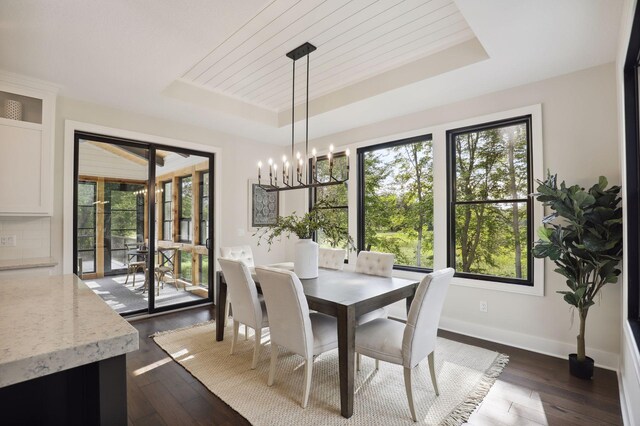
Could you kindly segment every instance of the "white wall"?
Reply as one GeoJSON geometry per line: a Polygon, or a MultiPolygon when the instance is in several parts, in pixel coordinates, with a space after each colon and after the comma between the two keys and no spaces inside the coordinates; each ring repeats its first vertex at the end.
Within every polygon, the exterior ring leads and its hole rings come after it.
{"type": "MultiPolygon", "coordinates": [[[[622,412],[625,424],[636,425],[640,423],[640,377],[640,353],[634,341],[627,321],[628,315],[628,273],[627,242],[625,238],[622,283],[623,290],[621,300],[621,340],[619,378],[622,412]]],[[[620,166],[622,175],[623,187],[626,182],[625,152],[624,103],[623,69],[637,0],[626,0],[624,5],[616,65],[617,87],[617,98],[618,108],[620,112],[618,124],[619,138],[620,166]]],[[[624,224],[629,220],[638,220],[638,218],[628,218],[624,209],[624,224]]],[[[623,191],[623,205],[626,204],[626,197],[623,191]]]]}
{"type": "MultiPolygon", "coordinates": [[[[611,184],[620,184],[620,171],[618,162],[615,65],[608,64],[566,75],[393,119],[312,141],[310,145],[322,149],[332,143],[341,149],[365,144],[392,140],[425,133],[432,129],[440,129],[445,124],[536,104],[542,104],[543,152],[543,168],[547,168],[572,184],[591,185],[597,181],[599,175],[606,175],[611,184]]],[[[570,308],[555,291],[565,289],[564,279],[553,271],[554,265],[547,261],[545,267],[545,293],[542,297],[453,285],[448,295],[441,323],[442,327],[472,335],[562,357],[576,350],[577,318],[572,329],[570,308]],[[479,301],[488,301],[489,313],[480,313],[479,301]]],[[[617,369],[620,346],[620,284],[604,287],[602,301],[590,311],[587,327],[588,354],[595,358],[599,365],[617,369]]],[[[350,227],[354,230],[356,209],[354,204],[350,211],[350,227]]],[[[447,233],[442,227],[435,232],[447,233]]],[[[445,209],[443,205],[435,209],[445,209]]]]}

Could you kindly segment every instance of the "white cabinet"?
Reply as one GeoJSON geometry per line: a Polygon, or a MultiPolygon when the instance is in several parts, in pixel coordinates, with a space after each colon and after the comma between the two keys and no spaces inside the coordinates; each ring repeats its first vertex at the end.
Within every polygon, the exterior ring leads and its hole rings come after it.
{"type": "Polygon", "coordinates": [[[53,159],[55,107],[55,90],[43,84],[0,73],[0,216],[51,216],[53,208],[53,159]]]}

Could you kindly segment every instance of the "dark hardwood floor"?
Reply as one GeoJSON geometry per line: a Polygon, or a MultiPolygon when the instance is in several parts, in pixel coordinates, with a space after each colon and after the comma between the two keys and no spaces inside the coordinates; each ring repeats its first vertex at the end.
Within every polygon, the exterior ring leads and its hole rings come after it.
{"type": "MultiPolygon", "coordinates": [[[[440,331],[442,337],[505,353],[510,356],[510,362],[481,405],[468,421],[472,425],[593,425],[622,424],[618,394],[617,378],[615,372],[596,368],[594,380],[586,382],[569,376],[567,361],[560,359],[453,333],[440,331]]],[[[140,333],[140,350],[127,355],[128,387],[128,407],[129,425],[249,425],[246,420],[213,394],[175,362],[148,337],[155,332],[174,329],[216,318],[213,310],[209,306],[131,322],[140,333]]]]}

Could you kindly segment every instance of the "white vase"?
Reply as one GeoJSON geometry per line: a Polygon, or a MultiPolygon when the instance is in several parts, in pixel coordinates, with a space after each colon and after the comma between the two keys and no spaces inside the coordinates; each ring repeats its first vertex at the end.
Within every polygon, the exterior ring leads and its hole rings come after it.
{"type": "Polygon", "coordinates": [[[318,259],[319,247],[317,243],[310,239],[300,239],[296,244],[295,250],[294,269],[295,274],[301,279],[318,278],[318,259]]]}

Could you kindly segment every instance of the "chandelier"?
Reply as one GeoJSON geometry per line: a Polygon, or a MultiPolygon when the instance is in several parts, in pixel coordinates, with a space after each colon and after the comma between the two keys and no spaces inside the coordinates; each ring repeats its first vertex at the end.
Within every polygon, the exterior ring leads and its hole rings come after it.
{"type": "Polygon", "coordinates": [[[307,42],[285,54],[288,58],[292,59],[293,69],[291,115],[291,162],[284,154],[282,158],[281,179],[279,184],[278,164],[270,157],[267,162],[269,178],[269,183],[262,183],[262,162],[258,161],[258,183],[261,188],[268,192],[284,191],[296,189],[304,189],[322,187],[345,183],[349,177],[349,150],[334,154],[332,145],[330,145],[327,157],[329,164],[328,180],[319,181],[317,177],[317,153],[314,147],[309,157],[309,54],[317,49],[314,45],[307,42]],[[306,107],[305,130],[305,150],[303,155],[298,151],[294,158],[295,132],[295,84],[296,60],[306,57],[306,107]],[[341,178],[334,176],[334,157],[346,155],[346,171],[341,178]]]}

